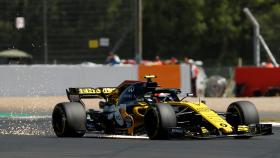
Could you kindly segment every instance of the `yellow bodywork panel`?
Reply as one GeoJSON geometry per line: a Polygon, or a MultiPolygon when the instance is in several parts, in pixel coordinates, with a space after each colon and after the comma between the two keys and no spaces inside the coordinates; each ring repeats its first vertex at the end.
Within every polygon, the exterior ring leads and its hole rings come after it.
{"type": "Polygon", "coordinates": [[[207,134],[209,132],[205,127],[201,127],[202,134],[207,134]]]}
{"type": "Polygon", "coordinates": [[[138,105],[133,108],[133,112],[134,116],[132,117],[134,117],[135,127],[137,127],[144,124],[144,115],[139,112],[139,111],[144,110],[146,110],[148,108],[147,104],[143,103],[139,103],[139,105],[138,105]]]}
{"type": "Polygon", "coordinates": [[[239,125],[237,131],[240,132],[248,132],[249,131],[249,127],[245,125],[239,125]]]}
{"type": "Polygon", "coordinates": [[[144,110],[145,110],[149,107],[148,106],[145,102],[139,102],[138,104],[134,106],[132,112],[133,110],[133,117],[126,112],[126,109],[120,108],[120,113],[123,118],[127,120],[131,120],[131,125],[133,126],[126,128],[122,128],[118,130],[127,130],[128,134],[129,135],[133,135],[134,129],[144,124],[144,115],[139,111],[144,110]]]}
{"type": "Polygon", "coordinates": [[[220,129],[223,133],[230,134],[233,132],[233,127],[228,123],[225,120],[203,103],[196,103],[184,101],[180,102],[168,102],[169,104],[177,106],[184,106],[188,107],[197,113],[201,115],[201,116],[215,127],[218,129],[220,129]]]}

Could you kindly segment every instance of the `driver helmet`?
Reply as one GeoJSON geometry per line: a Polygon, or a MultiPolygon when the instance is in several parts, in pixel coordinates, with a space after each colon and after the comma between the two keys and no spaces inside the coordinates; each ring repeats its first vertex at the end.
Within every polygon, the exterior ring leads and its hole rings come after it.
{"type": "Polygon", "coordinates": [[[165,98],[168,97],[168,94],[164,93],[155,93],[154,95],[157,99],[161,101],[165,98]]]}

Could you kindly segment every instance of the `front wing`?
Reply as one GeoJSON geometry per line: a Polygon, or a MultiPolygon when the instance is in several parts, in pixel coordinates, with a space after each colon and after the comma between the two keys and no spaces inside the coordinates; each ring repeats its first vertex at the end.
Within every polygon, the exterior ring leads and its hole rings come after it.
{"type": "MultiPolygon", "coordinates": [[[[249,128],[250,128],[250,132],[246,133],[241,133],[225,135],[226,134],[216,135],[210,135],[206,136],[196,135],[190,135],[186,133],[186,130],[180,127],[169,128],[168,131],[170,140],[171,139],[188,139],[186,138],[193,139],[205,139],[224,138],[228,138],[230,137],[244,139],[252,137],[265,135],[269,135],[273,134],[272,131],[272,125],[270,124],[259,124],[255,125],[250,125],[249,128]]],[[[87,137],[97,138],[114,139],[149,139],[147,135],[137,135],[133,136],[129,135],[107,134],[103,134],[105,133],[94,131],[96,132],[88,132],[86,136],[87,137]]]]}
{"type": "Polygon", "coordinates": [[[180,127],[169,128],[168,131],[170,139],[171,138],[188,138],[201,139],[220,138],[230,137],[239,138],[248,138],[256,136],[268,135],[272,135],[272,124],[258,124],[254,125],[251,125],[247,127],[249,128],[248,132],[244,133],[245,132],[237,132],[233,134],[222,134],[222,133],[218,135],[198,135],[188,134],[184,128],[180,127]]]}

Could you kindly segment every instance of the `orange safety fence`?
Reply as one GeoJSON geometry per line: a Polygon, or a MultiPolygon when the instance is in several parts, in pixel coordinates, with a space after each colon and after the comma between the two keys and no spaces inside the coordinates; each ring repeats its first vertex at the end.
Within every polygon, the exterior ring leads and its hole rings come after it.
{"type": "Polygon", "coordinates": [[[181,78],[180,69],[180,65],[155,65],[151,66],[143,65],[139,65],[138,68],[138,80],[143,80],[145,75],[155,75],[158,77],[154,80],[157,81],[159,83],[160,87],[165,88],[181,88],[181,78]]]}

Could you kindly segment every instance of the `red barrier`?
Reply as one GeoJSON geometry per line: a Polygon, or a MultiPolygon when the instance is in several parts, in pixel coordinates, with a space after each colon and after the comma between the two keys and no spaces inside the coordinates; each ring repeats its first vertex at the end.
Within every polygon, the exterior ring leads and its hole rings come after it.
{"type": "Polygon", "coordinates": [[[267,95],[272,90],[278,89],[279,91],[280,85],[280,68],[272,68],[252,67],[240,67],[235,69],[235,80],[237,87],[236,91],[237,89],[236,95],[239,96],[254,96],[267,95]]]}

